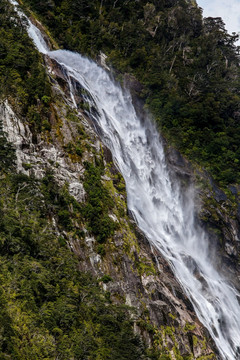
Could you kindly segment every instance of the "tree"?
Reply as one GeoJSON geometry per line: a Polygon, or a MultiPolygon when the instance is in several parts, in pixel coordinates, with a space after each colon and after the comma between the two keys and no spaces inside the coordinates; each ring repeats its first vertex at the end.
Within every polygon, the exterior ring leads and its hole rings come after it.
{"type": "Polygon", "coordinates": [[[14,163],[16,158],[15,151],[10,143],[7,141],[6,136],[6,135],[3,130],[2,120],[0,120],[0,170],[7,170],[13,167],[14,163]]]}

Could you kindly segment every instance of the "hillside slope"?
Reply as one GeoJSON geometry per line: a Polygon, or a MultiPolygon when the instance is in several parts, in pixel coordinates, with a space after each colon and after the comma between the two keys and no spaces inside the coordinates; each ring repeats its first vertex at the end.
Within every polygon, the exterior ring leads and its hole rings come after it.
{"type": "Polygon", "coordinates": [[[53,0],[49,1],[23,0],[22,3],[28,5],[48,28],[61,47],[97,58],[100,51],[108,55],[109,64],[122,73],[126,72],[132,74],[140,81],[142,86],[137,89],[138,94],[146,103],[153,114],[162,133],[184,154],[190,159],[205,167],[222,186],[240,181],[239,122],[239,58],[234,43],[238,36],[228,34],[220,18],[202,18],[201,10],[194,1],[179,0],[163,1],[99,1],[53,0]]]}
{"type": "Polygon", "coordinates": [[[111,154],[95,134],[85,113],[86,105],[83,98],[76,99],[79,103],[80,113],[74,112],[67,80],[58,65],[47,57],[42,58],[37,52],[28,37],[25,28],[7,1],[1,1],[0,72],[1,79],[0,108],[0,211],[1,313],[1,338],[1,359],[147,359],[215,359],[212,343],[204,329],[197,319],[190,304],[165,261],[153,250],[127,214],[125,186],[122,178],[112,162],[111,154]]]}

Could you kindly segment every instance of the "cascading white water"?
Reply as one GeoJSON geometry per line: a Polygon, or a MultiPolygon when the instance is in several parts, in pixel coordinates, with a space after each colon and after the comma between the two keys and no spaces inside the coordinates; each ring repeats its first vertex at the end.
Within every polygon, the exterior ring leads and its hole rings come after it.
{"type": "Polygon", "coordinates": [[[27,29],[29,37],[31,38],[39,51],[40,52],[43,54],[47,54],[49,51],[50,50],[39,29],[26,17],[20,9],[18,9],[18,2],[15,0],[9,0],[9,1],[14,7],[18,15],[22,18],[27,22],[27,29]]]}
{"type": "MultiPolygon", "coordinates": [[[[194,223],[194,206],[191,196],[183,195],[176,181],[172,181],[166,164],[161,140],[155,127],[147,118],[142,123],[134,110],[129,92],[113,81],[107,72],[92,61],[78,54],[62,50],[50,52],[39,30],[29,21],[28,31],[39,51],[53,58],[65,69],[70,88],[73,92],[70,78],[74,78],[78,82],[91,94],[88,101],[97,111],[92,111],[91,116],[101,129],[103,140],[111,150],[114,158],[125,180],[128,198],[128,207],[133,214],[138,225],[153,245],[158,248],[171,265],[175,274],[192,303],[197,314],[202,323],[206,326],[215,342],[223,359],[232,360],[240,358],[240,306],[238,302],[238,293],[216,270],[209,255],[207,234],[194,223]]],[[[70,94],[74,101],[74,93],[70,94]]]]}
{"type": "Polygon", "coordinates": [[[215,341],[223,358],[228,359],[236,359],[240,343],[240,309],[236,292],[215,269],[209,257],[208,240],[205,233],[197,227],[194,221],[194,205],[190,196],[182,196],[178,184],[171,181],[164,157],[164,153],[160,138],[154,125],[147,118],[142,125],[134,109],[129,92],[122,89],[119,85],[112,81],[108,73],[91,61],[75,53],[61,50],[49,53],[49,56],[53,58],[65,68],[70,76],[80,83],[91,95],[89,101],[98,113],[93,112],[92,116],[101,129],[103,140],[111,150],[114,158],[125,179],[128,198],[128,207],[133,214],[138,225],[153,245],[158,248],[170,263],[176,275],[193,304],[198,317],[207,328],[215,341]]]}

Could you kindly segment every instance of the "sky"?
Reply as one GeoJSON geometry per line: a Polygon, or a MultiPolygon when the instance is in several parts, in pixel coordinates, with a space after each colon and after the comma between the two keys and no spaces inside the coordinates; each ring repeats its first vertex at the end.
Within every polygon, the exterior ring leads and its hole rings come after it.
{"type": "MultiPolygon", "coordinates": [[[[236,32],[236,33],[240,32],[240,0],[197,0],[198,5],[203,8],[203,16],[206,17],[210,16],[213,17],[222,17],[223,20],[226,25],[226,28],[231,35],[232,32],[236,32]]],[[[239,41],[238,44],[239,46],[239,41]]]]}

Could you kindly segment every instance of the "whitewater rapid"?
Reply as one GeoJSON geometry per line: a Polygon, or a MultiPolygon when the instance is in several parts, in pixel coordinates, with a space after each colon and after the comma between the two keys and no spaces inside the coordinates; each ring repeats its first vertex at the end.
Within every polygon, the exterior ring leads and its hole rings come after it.
{"type": "MultiPolygon", "coordinates": [[[[89,115],[101,130],[101,136],[103,141],[111,150],[113,157],[125,180],[127,189],[128,207],[135,219],[139,227],[154,246],[161,251],[170,264],[176,276],[193,305],[199,319],[209,331],[216,344],[223,359],[230,360],[240,359],[240,306],[237,299],[238,293],[215,268],[210,257],[209,241],[204,231],[195,224],[194,217],[194,210],[193,195],[190,190],[183,194],[176,180],[171,178],[170,172],[167,166],[161,139],[153,123],[147,117],[141,121],[135,112],[130,93],[113,80],[109,73],[90,60],[78,54],[63,50],[50,51],[39,30],[28,19],[28,32],[40,52],[56,60],[65,70],[74,106],[77,108],[74,97],[74,85],[71,78],[78,82],[92,96],[86,96],[85,100],[89,102],[90,108],[89,115]]],[[[24,15],[18,10],[19,15],[24,15]]],[[[16,5],[16,1],[10,1],[16,5]]]]}

